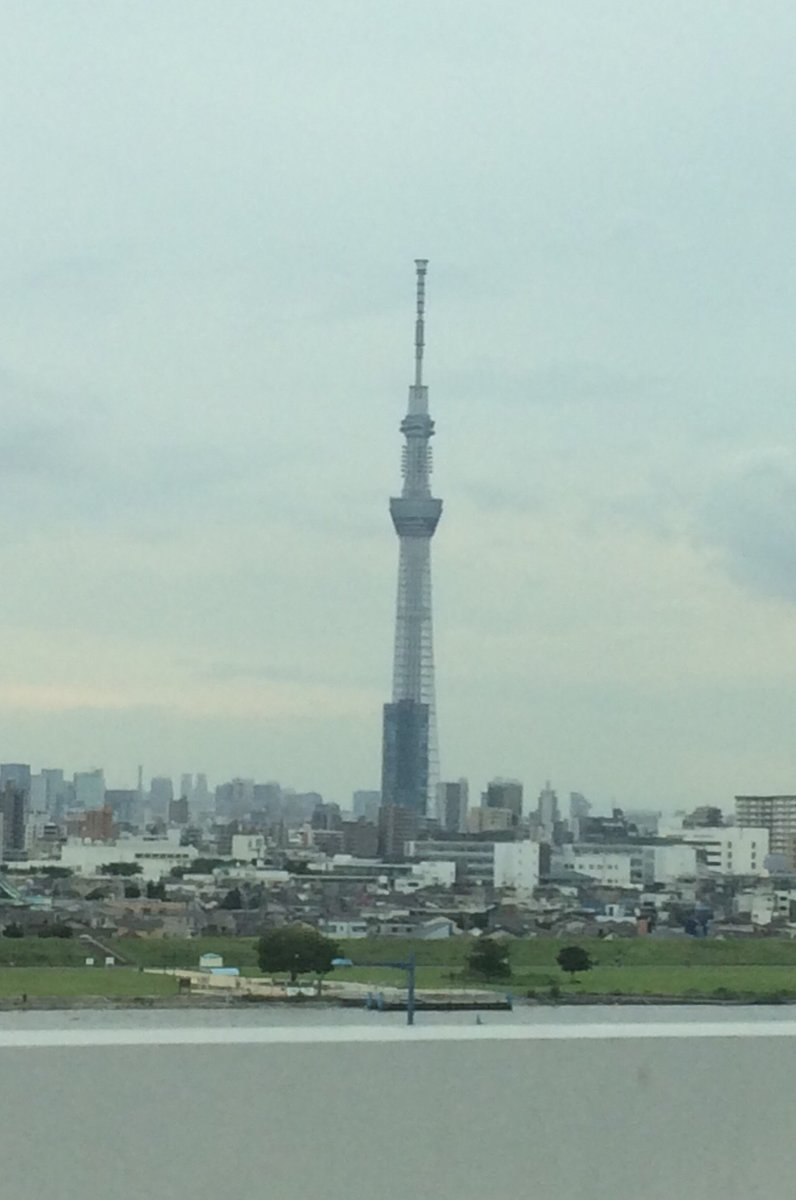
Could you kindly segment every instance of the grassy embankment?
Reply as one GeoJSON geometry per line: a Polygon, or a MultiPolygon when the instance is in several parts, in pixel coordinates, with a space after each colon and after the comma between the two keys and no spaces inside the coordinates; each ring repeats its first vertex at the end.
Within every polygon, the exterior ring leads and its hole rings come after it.
{"type": "MultiPolygon", "coordinates": [[[[606,942],[595,939],[536,939],[510,942],[512,979],[492,986],[522,995],[530,990],[545,998],[551,988],[567,993],[680,996],[726,994],[763,998],[796,994],[796,943],[779,939],[724,941],[687,939],[637,939],[606,942]],[[557,967],[555,957],[561,946],[575,942],[587,949],[597,965],[574,982],[557,967]]],[[[85,967],[86,948],[76,939],[0,939],[0,995],[162,995],[175,993],[174,980],[143,974],[134,968],[85,967]]],[[[340,944],[341,953],[350,957],[357,966],[335,970],[332,978],[384,985],[404,985],[405,972],[376,965],[379,961],[401,961],[414,948],[418,962],[417,981],[420,988],[483,986],[483,982],[467,975],[465,961],[471,943],[465,939],[413,943],[400,939],[366,939],[340,944]]],[[[141,967],[196,967],[200,954],[211,950],[223,955],[226,964],[239,966],[245,974],[258,975],[255,939],[204,938],[145,941],[127,939],[107,944],[141,967]]]]}

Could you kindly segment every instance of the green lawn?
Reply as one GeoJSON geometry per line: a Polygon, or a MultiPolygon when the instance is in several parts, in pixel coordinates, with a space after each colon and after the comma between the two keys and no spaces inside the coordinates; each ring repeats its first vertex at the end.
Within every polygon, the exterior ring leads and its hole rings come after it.
{"type": "Polygon", "coordinates": [[[176,981],[172,977],[143,974],[136,969],[117,967],[112,968],[60,967],[0,967],[0,997],[39,996],[149,996],[175,995],[177,991],[176,981]]]}
{"type": "Polygon", "coordinates": [[[171,938],[150,940],[131,938],[120,939],[100,938],[111,950],[119,953],[136,965],[146,967],[180,967],[198,969],[200,955],[214,953],[222,955],[225,965],[257,969],[256,938],[218,937],[202,937],[193,939],[171,938]]]}
{"type": "Polygon", "coordinates": [[[714,993],[722,989],[742,995],[768,995],[779,992],[786,992],[796,996],[796,965],[781,966],[727,965],[674,966],[659,965],[655,966],[599,966],[578,977],[578,983],[561,983],[562,989],[569,992],[582,991],[603,994],[646,994],[666,996],[682,996],[694,993],[702,995],[714,993]]]}
{"type": "MultiPolygon", "coordinates": [[[[796,941],[782,939],[710,940],[684,938],[616,940],[535,938],[508,942],[513,977],[508,981],[486,985],[521,996],[530,991],[544,998],[552,986],[564,992],[680,996],[713,994],[720,990],[751,996],[766,996],[786,992],[796,996],[796,941]],[[558,967],[555,961],[559,948],[576,943],[589,952],[596,966],[573,982],[558,967]]],[[[83,968],[85,956],[93,953],[76,939],[0,938],[0,995],[39,994],[161,995],[174,993],[175,982],[124,968],[83,968]]],[[[383,961],[403,961],[413,949],[416,955],[418,988],[481,987],[484,981],[467,976],[466,958],[473,941],[467,939],[410,942],[404,939],[379,938],[340,943],[340,954],[351,958],[356,966],[334,970],[331,979],[381,985],[405,986],[406,972],[373,964],[383,961]]],[[[239,967],[246,975],[258,975],[255,938],[220,938],[107,941],[108,946],[143,967],[197,967],[201,953],[220,952],[226,965],[239,967]]]]}
{"type": "MultiPolygon", "coordinates": [[[[489,988],[501,992],[510,992],[519,997],[531,992],[544,999],[552,986],[563,993],[606,995],[628,994],[635,995],[685,996],[689,994],[710,995],[722,990],[752,997],[786,992],[796,996],[796,965],[742,966],[726,965],[684,966],[597,966],[573,980],[554,964],[549,969],[531,971],[514,968],[510,980],[486,982],[446,967],[417,967],[416,986],[421,989],[443,989],[453,987],[489,988]]],[[[372,984],[376,988],[383,986],[406,987],[406,971],[372,966],[335,971],[332,978],[372,984]]]]}

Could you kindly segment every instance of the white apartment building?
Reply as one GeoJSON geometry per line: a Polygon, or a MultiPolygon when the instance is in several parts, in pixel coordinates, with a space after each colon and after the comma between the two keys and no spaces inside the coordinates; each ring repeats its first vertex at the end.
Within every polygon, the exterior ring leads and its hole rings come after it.
{"type": "Polygon", "coordinates": [[[563,872],[587,876],[602,885],[623,888],[629,888],[640,883],[641,863],[633,864],[634,850],[617,850],[596,845],[582,844],[563,845],[556,854],[555,859],[563,872]]]}
{"type": "Polygon", "coordinates": [[[497,889],[508,888],[531,892],[539,885],[539,843],[529,840],[516,841],[494,844],[493,873],[493,886],[497,889]]]}
{"type": "Polygon", "coordinates": [[[764,926],[770,925],[775,918],[791,923],[791,913],[796,907],[796,891],[785,889],[766,891],[754,889],[748,889],[734,897],[733,910],[739,917],[755,925],[764,926]]]}
{"type": "Polygon", "coordinates": [[[642,877],[645,884],[661,883],[666,884],[681,879],[692,879],[698,874],[697,848],[692,845],[674,845],[668,846],[655,845],[642,847],[642,877]]]}
{"type": "MultiPolygon", "coordinates": [[[[169,874],[172,868],[178,866],[189,866],[198,853],[194,846],[180,846],[179,841],[179,831],[174,830],[173,835],[162,838],[121,838],[113,843],[95,843],[72,838],[62,845],[59,862],[61,866],[70,868],[77,874],[92,876],[100,873],[103,866],[112,862],[135,863],[141,867],[140,878],[145,881],[156,881],[169,874]]],[[[53,860],[46,860],[42,865],[53,866],[53,860]]]]}
{"type": "Polygon", "coordinates": [[[740,827],[763,827],[769,831],[770,839],[770,853],[784,856],[790,866],[796,865],[796,795],[774,795],[770,796],[735,796],[736,823],[740,827]]]}
{"type": "Polygon", "coordinates": [[[769,851],[770,840],[768,829],[759,827],[746,828],[734,826],[728,827],[721,826],[678,830],[670,835],[702,850],[709,873],[725,875],[755,875],[765,873],[764,863],[769,851]]]}
{"type": "Polygon", "coordinates": [[[485,886],[522,888],[531,891],[539,883],[539,845],[529,840],[506,842],[496,842],[473,840],[431,840],[407,843],[407,853],[410,858],[422,856],[423,861],[416,864],[427,872],[433,867],[438,873],[443,867],[445,874],[438,879],[441,886],[452,886],[456,881],[485,886]]]}
{"type": "Polygon", "coordinates": [[[410,878],[418,882],[421,888],[432,887],[451,887],[455,884],[456,872],[456,863],[450,860],[440,860],[428,861],[424,860],[411,865],[410,878]]]}
{"type": "Polygon", "coordinates": [[[698,857],[696,848],[690,845],[624,844],[603,845],[583,843],[562,846],[556,853],[554,860],[563,871],[587,876],[602,885],[627,888],[670,883],[680,879],[694,878],[698,872],[698,857]]]}
{"type": "Polygon", "coordinates": [[[231,855],[233,859],[250,863],[254,860],[261,860],[265,854],[266,840],[263,834],[233,834],[231,841],[231,855]]]}

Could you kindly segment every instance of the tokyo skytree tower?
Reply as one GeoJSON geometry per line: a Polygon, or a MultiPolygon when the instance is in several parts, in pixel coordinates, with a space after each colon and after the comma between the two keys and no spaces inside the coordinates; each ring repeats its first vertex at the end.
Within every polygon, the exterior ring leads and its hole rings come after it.
{"type": "Polygon", "coordinates": [[[408,409],[400,427],[405,439],[402,461],[403,485],[401,496],[390,499],[390,514],[400,541],[392,702],[384,706],[382,772],[382,803],[413,809],[418,816],[433,813],[438,767],[432,622],[430,544],[441,514],[442,501],[431,496],[430,481],[432,458],[430,443],[435,427],[428,411],[428,389],[422,380],[425,333],[425,282],[428,260],[420,259],[416,261],[417,291],[414,380],[409,389],[408,409]]]}

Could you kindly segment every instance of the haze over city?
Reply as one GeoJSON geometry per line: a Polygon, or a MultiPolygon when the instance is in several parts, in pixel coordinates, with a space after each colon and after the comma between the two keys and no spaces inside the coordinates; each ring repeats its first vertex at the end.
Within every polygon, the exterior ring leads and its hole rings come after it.
{"type": "Polygon", "coordinates": [[[386,502],[400,490],[400,425],[412,371],[413,259],[430,258],[426,374],[436,426],[434,484],[446,507],[433,552],[437,703],[442,778],[518,776],[532,797],[547,779],[604,803],[665,809],[729,803],[736,792],[793,792],[796,767],[790,718],[796,694],[795,369],[791,350],[794,279],[793,53],[796,14],[788,3],[726,5],[513,2],[491,9],[469,0],[395,6],[181,2],[155,6],[44,1],[5,9],[0,108],[5,159],[0,431],[4,450],[0,508],[4,541],[0,706],[5,760],[104,769],[110,786],[133,786],[139,761],[153,774],[274,779],[339,800],[380,783],[381,707],[390,694],[397,549],[386,502]]]}

